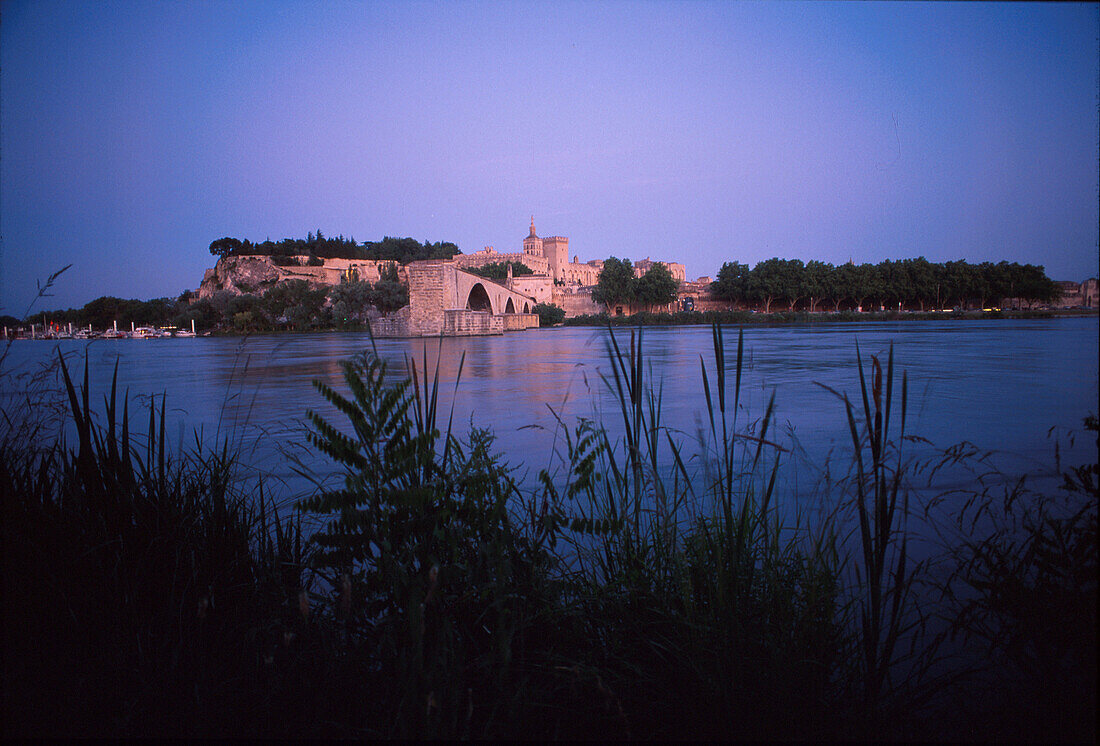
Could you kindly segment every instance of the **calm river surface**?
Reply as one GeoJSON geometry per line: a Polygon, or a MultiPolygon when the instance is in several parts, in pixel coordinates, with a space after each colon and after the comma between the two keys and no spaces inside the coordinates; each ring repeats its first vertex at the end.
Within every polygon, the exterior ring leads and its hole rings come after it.
{"type": "MultiPolygon", "coordinates": [[[[866,362],[874,354],[884,362],[893,342],[897,372],[906,371],[909,379],[909,433],[919,434],[939,449],[965,440],[995,454],[1006,471],[1050,472],[1057,440],[1065,464],[1080,464],[1096,455],[1087,438],[1079,437],[1083,416],[1098,409],[1098,318],[832,324],[746,327],[740,425],[759,418],[774,391],[779,440],[793,450],[785,458],[796,466],[790,478],[812,484],[828,460],[847,463],[851,448],[843,405],[817,381],[859,399],[856,341],[866,362]]],[[[77,375],[87,350],[94,403],[109,391],[112,370],[118,360],[120,390],[142,401],[167,391],[170,430],[176,439],[193,444],[192,431],[201,428],[205,437],[228,435],[244,446],[246,464],[285,481],[287,492],[301,492],[307,485],[292,470],[287,454],[295,454],[321,472],[326,464],[301,446],[304,414],[311,407],[337,422],[336,414],[311,386],[315,378],[344,391],[339,363],[370,346],[366,333],[324,333],[231,338],[95,341],[16,341],[10,347],[4,371],[26,372],[47,364],[61,350],[77,375]]],[[[457,432],[465,434],[471,423],[494,430],[499,450],[511,464],[525,466],[529,475],[551,463],[555,425],[551,407],[565,418],[602,416],[610,426],[620,423],[617,405],[599,376],[610,374],[603,329],[561,328],[520,332],[494,337],[377,341],[378,351],[397,375],[405,372],[407,355],[433,369],[439,359],[444,424],[453,398],[457,432]],[[457,398],[452,395],[461,354],[466,353],[457,398]]],[[[706,414],[700,371],[701,356],[713,381],[714,361],[710,327],[644,328],[643,351],[654,381],[663,383],[663,424],[682,431],[689,446],[706,414]]],[[[728,366],[736,360],[737,328],[724,329],[728,366]]],[[[617,330],[620,345],[629,346],[629,330],[617,330]]],[[[17,379],[4,377],[4,387],[15,388],[17,379]]]]}

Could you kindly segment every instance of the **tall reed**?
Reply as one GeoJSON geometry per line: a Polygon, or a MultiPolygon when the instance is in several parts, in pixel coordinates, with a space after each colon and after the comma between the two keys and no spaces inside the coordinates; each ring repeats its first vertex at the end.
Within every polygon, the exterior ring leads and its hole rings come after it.
{"type": "Polygon", "coordinates": [[[92,407],[86,358],[82,386],[75,385],[64,360],[58,358],[78,442],[71,449],[60,442],[41,450],[10,436],[0,442],[5,592],[5,718],[11,733],[23,735],[197,734],[217,732],[232,722],[230,711],[264,701],[264,695],[232,682],[252,676],[248,652],[261,656],[263,628],[277,622],[283,583],[296,581],[271,571],[292,560],[260,533],[266,502],[239,490],[233,453],[225,448],[207,451],[201,442],[175,461],[165,443],[164,399],[150,401],[148,435],[141,439],[132,432],[127,398],[119,408],[116,367],[101,425],[92,407]],[[52,690],[58,701],[50,708],[37,697],[52,690]],[[64,717],[57,718],[58,702],[64,702],[64,717]]]}
{"type": "Polygon", "coordinates": [[[900,397],[895,399],[894,345],[889,348],[885,374],[877,355],[870,359],[870,383],[857,341],[856,348],[860,398],[854,405],[847,395],[820,383],[843,402],[853,451],[852,473],[848,482],[854,486],[853,502],[857,523],[856,560],[851,565],[856,577],[851,593],[858,615],[859,679],[862,691],[862,708],[871,734],[884,727],[890,716],[884,702],[888,694],[897,694],[896,685],[914,686],[919,681],[923,664],[899,653],[899,643],[907,638],[914,647],[922,619],[914,605],[914,586],[926,563],[913,561],[909,554],[909,491],[902,486],[909,467],[905,459],[908,388],[907,374],[902,373],[900,397]],[[890,427],[897,424],[896,434],[890,427]]]}
{"type": "Polygon", "coordinates": [[[608,370],[600,378],[615,400],[619,428],[583,419],[571,430],[564,425],[563,472],[541,472],[545,506],[558,510],[554,523],[571,547],[569,588],[589,638],[599,641],[600,658],[591,659],[627,725],[651,734],[719,736],[809,733],[823,727],[840,631],[836,625],[837,559],[831,528],[784,523],[790,516],[773,508],[782,446],[768,438],[775,404],[771,400],[762,418],[742,429],[737,423],[743,373],[744,339],[739,335],[736,366],[728,370],[722,329],[713,328],[713,370],[700,358],[708,431],[700,434],[697,454],[662,423],[663,387],[645,366],[641,334],[632,334],[627,347],[609,329],[607,341],[608,370]],[[696,693],[690,705],[674,696],[657,707],[649,693],[660,689],[675,681],[677,694],[696,693]],[[798,706],[806,717],[790,720],[791,708],[798,706]]]}
{"type": "Polygon", "coordinates": [[[500,691],[515,686],[513,652],[523,648],[516,640],[530,633],[536,606],[549,613],[552,600],[544,596],[545,560],[538,534],[516,527],[507,502],[518,494],[513,479],[492,452],[492,434],[475,428],[464,444],[452,434],[453,408],[444,433],[439,430],[439,370],[429,376],[425,351],[422,375],[413,362],[409,379],[389,381],[386,365],[371,353],[344,364],[344,379],[352,395],[349,399],[319,381],[314,386],[347,420],[350,436],[313,411],[311,442],[345,472],[343,489],[325,490],[301,503],[304,510],[329,517],[327,527],[313,538],[322,550],[315,562],[347,599],[340,611],[346,624],[365,645],[356,646],[364,670],[375,673],[380,690],[396,686],[397,699],[384,697],[370,726],[379,734],[403,737],[433,737],[494,732],[497,715],[482,703],[509,704],[500,691]]]}

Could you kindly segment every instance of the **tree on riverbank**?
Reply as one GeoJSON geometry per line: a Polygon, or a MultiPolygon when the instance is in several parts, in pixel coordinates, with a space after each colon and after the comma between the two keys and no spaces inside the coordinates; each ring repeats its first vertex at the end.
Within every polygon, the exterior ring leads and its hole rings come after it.
{"type": "Polygon", "coordinates": [[[609,257],[604,263],[598,279],[597,286],[593,289],[592,296],[593,301],[606,307],[610,310],[613,306],[629,304],[634,300],[636,289],[633,267],[630,259],[619,259],[615,257],[609,257]]]}
{"type": "Polygon", "coordinates": [[[636,277],[630,260],[611,257],[605,261],[592,295],[593,301],[606,306],[610,310],[613,306],[637,304],[649,307],[658,307],[667,306],[675,300],[678,283],[664,264],[656,263],[641,277],[636,277]]]}
{"type": "Polygon", "coordinates": [[[549,327],[563,322],[565,317],[565,310],[558,306],[546,303],[540,303],[535,305],[532,312],[538,314],[540,327],[549,327]]]}
{"type": "Polygon", "coordinates": [[[659,262],[652,265],[648,271],[641,277],[635,279],[635,294],[636,302],[650,308],[659,308],[666,307],[675,301],[679,282],[675,280],[665,264],[659,262]]]}

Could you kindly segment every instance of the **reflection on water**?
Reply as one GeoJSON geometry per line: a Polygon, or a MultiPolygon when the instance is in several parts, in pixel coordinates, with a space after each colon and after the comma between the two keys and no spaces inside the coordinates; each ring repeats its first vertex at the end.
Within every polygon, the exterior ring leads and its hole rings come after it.
{"type": "MultiPolygon", "coordinates": [[[[830,460],[846,459],[851,447],[841,402],[817,382],[857,397],[856,342],[865,360],[875,354],[884,362],[893,342],[897,371],[907,371],[909,383],[909,430],[942,447],[965,439],[997,452],[1018,471],[1052,466],[1054,445],[1051,435],[1079,429],[1083,416],[1097,408],[1097,318],[1017,321],[913,322],[752,327],[745,329],[745,361],[740,424],[760,417],[774,390],[777,422],[786,444],[801,448],[800,468],[807,481],[830,460]]],[[[12,346],[6,368],[39,365],[59,348],[75,364],[87,349],[95,401],[109,391],[111,371],[119,359],[119,388],[140,399],[167,392],[168,409],[183,434],[201,428],[206,436],[229,435],[245,446],[249,464],[298,485],[284,452],[299,447],[305,410],[333,413],[311,384],[317,378],[342,391],[341,362],[371,346],[366,334],[329,333],[254,337],[157,340],[18,342],[12,346]]],[[[377,349],[395,375],[407,372],[414,360],[419,374],[439,368],[441,412],[448,412],[453,400],[456,429],[465,433],[470,423],[493,428],[505,459],[535,471],[550,464],[555,417],[602,417],[608,425],[618,425],[618,406],[600,377],[609,374],[605,330],[572,328],[530,331],[494,337],[377,341],[377,349]],[[466,355],[457,398],[452,395],[462,353],[466,355]]],[[[713,371],[711,331],[706,327],[646,328],[642,335],[647,370],[663,392],[663,424],[693,437],[704,414],[700,359],[713,371]]],[[[1082,438],[1073,446],[1062,442],[1064,461],[1079,464],[1090,455],[1082,438]]],[[[736,360],[737,330],[725,330],[728,366],[736,360]]],[[[629,347],[629,331],[617,331],[621,346],[629,347]]]]}

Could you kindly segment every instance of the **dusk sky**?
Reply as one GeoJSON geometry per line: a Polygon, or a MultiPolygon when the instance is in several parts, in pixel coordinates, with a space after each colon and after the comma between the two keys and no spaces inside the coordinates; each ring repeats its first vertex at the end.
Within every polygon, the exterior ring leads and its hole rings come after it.
{"type": "Polygon", "coordinates": [[[715,274],[724,261],[756,262],[771,257],[867,262],[913,257],[1043,264],[1051,278],[1079,281],[1097,275],[1100,184],[1100,12],[1096,4],[793,2],[222,2],[35,2],[0,5],[0,225],[2,256],[0,314],[23,316],[40,280],[66,264],[74,265],[34,310],[77,307],[101,295],[148,299],[195,289],[214,260],[207,246],[221,236],[273,241],[316,231],[374,241],[387,235],[456,242],[462,250],[519,251],[532,213],[540,235],[565,235],[581,261],[611,256],[682,261],[690,278],[715,274]]]}

